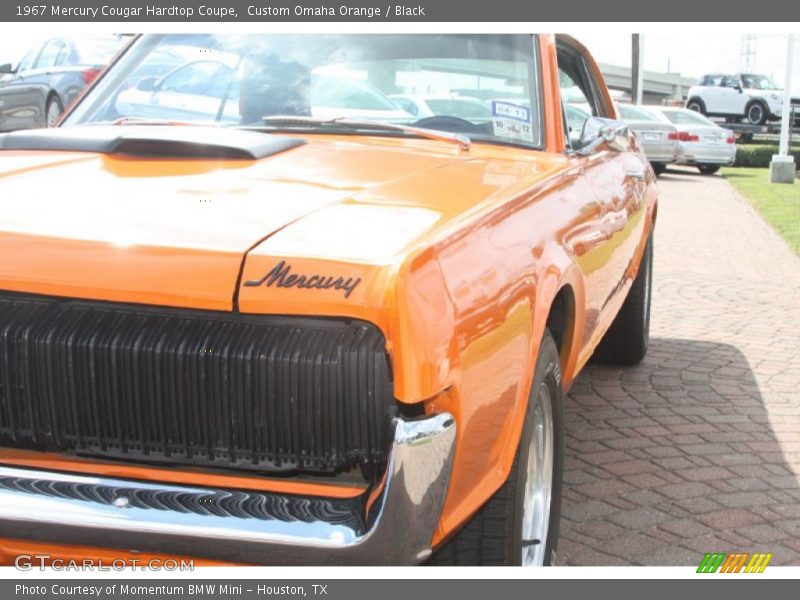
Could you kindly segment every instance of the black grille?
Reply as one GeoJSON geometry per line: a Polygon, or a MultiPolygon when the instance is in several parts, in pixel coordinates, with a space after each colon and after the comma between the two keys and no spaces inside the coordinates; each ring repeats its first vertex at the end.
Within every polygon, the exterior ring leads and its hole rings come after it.
{"type": "Polygon", "coordinates": [[[368,470],[380,465],[387,449],[388,419],[394,405],[389,365],[383,336],[375,326],[359,321],[244,315],[155,308],[0,294],[0,441],[2,445],[153,463],[196,465],[268,471],[336,472],[360,466],[368,470]]]}

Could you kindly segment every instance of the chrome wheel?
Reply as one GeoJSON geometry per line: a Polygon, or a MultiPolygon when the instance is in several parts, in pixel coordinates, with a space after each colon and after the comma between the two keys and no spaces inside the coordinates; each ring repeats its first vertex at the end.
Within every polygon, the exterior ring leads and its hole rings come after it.
{"type": "Polygon", "coordinates": [[[49,101],[47,108],[46,117],[46,124],[47,128],[55,126],[62,112],[62,109],[58,99],[54,98],[49,101]]]}
{"type": "Polygon", "coordinates": [[[553,480],[554,445],[552,401],[551,391],[546,383],[541,383],[536,395],[536,403],[533,410],[533,428],[530,445],[528,451],[521,536],[522,544],[521,560],[523,565],[544,565],[546,558],[547,539],[549,527],[553,480]]]}

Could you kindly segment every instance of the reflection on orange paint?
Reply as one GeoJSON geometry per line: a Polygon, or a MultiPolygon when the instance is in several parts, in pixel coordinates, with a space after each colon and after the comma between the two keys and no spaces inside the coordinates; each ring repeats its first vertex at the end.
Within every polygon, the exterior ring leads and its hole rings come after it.
{"type": "MultiPolygon", "coordinates": [[[[636,185],[619,179],[629,165],[607,152],[591,160],[564,153],[564,137],[554,35],[539,36],[543,108],[545,116],[545,146],[541,151],[475,143],[468,153],[447,142],[391,137],[307,135],[308,144],[260,161],[202,161],[34,152],[0,152],[0,255],[14,258],[0,261],[0,289],[112,301],[251,313],[312,315],[357,318],[374,323],[385,333],[397,400],[402,403],[426,402],[425,411],[449,410],[457,421],[457,446],[451,486],[434,542],[444,540],[488,500],[508,476],[521,431],[535,359],[554,297],[567,287],[574,301],[562,353],[563,385],[568,387],[612,321],[633,280],[656,213],[655,179],[640,156],[646,179],[636,185]],[[290,260],[295,273],[333,273],[362,280],[349,297],[335,291],[237,286],[237,281],[258,280],[281,260],[290,260]],[[361,218],[369,220],[368,244],[356,239],[361,218]],[[52,180],[63,182],[58,195],[52,194],[52,180]],[[348,243],[336,244],[336,233],[348,243]]],[[[0,462],[125,477],[344,497],[364,492],[360,487],[241,477],[221,479],[222,475],[85,462],[47,455],[23,456],[3,453],[0,462]]]]}

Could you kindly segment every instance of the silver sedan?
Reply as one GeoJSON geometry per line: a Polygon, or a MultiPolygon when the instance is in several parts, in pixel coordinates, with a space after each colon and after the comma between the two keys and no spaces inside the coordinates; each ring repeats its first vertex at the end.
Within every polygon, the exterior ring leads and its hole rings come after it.
{"type": "Polygon", "coordinates": [[[677,164],[696,166],[702,174],[712,174],[717,172],[721,166],[732,165],[736,157],[735,137],[732,131],[721,127],[697,112],[683,108],[663,107],[650,107],[651,111],[658,116],[663,122],[672,124],[678,129],[679,149],[677,164]]]}
{"type": "Polygon", "coordinates": [[[678,131],[675,126],[660,119],[643,107],[623,104],[618,104],[617,109],[619,116],[635,134],[639,143],[657,175],[662,173],[668,164],[674,163],[678,159],[679,151],[678,131]]]}

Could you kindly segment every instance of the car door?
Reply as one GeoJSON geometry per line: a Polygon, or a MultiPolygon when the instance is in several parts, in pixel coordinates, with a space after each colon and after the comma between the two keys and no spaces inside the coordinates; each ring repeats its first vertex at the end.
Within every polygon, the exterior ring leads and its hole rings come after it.
{"type": "Polygon", "coordinates": [[[724,76],[720,75],[707,75],[702,80],[698,87],[700,97],[704,104],[707,113],[713,114],[721,112],[722,102],[722,93],[721,82],[724,76]]]}
{"type": "Polygon", "coordinates": [[[66,56],[68,52],[68,48],[66,44],[63,40],[54,38],[46,41],[43,46],[31,68],[26,71],[24,76],[27,82],[45,85],[50,85],[49,78],[56,67],[66,56]]]}
{"type": "MultiPolygon", "coordinates": [[[[583,179],[592,196],[584,208],[584,218],[578,227],[569,234],[567,245],[572,248],[585,280],[586,316],[583,340],[584,348],[593,347],[611,323],[625,297],[628,287],[626,277],[643,232],[647,168],[646,158],[633,144],[627,151],[615,151],[605,146],[585,156],[573,152],[571,159],[580,164],[583,179]]],[[[614,116],[613,107],[601,91],[603,87],[597,75],[598,71],[592,59],[580,49],[570,47],[562,41],[558,49],[559,75],[562,88],[568,86],[572,102],[590,111],[593,116],[610,118],[614,116]],[[584,98],[576,97],[575,87],[584,98]]]]}
{"type": "Polygon", "coordinates": [[[741,83],[738,76],[727,76],[722,79],[720,88],[720,109],[713,112],[729,115],[743,115],[745,111],[746,97],[742,92],[741,83]]]}
{"type": "Polygon", "coordinates": [[[30,75],[43,46],[38,46],[26,54],[16,67],[15,72],[0,78],[0,131],[10,131],[43,126],[46,95],[46,89],[31,79],[30,75]]]}

